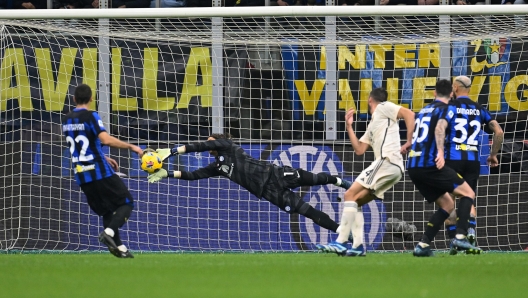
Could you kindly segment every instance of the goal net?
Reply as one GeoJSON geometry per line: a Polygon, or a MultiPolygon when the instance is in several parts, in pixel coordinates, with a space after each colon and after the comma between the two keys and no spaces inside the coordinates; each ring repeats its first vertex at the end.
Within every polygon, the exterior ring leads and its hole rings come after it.
{"type": "MultiPolygon", "coordinates": [[[[525,158],[527,119],[528,53],[525,48],[527,8],[475,7],[440,6],[433,16],[423,7],[271,7],[240,9],[197,9],[0,11],[0,250],[27,250],[92,251],[105,250],[97,239],[103,221],[92,212],[74,179],[67,147],[61,132],[61,118],[73,108],[73,88],[84,82],[94,90],[93,110],[98,111],[110,134],[144,147],[161,148],[206,140],[211,133],[229,133],[252,157],[315,172],[326,172],[352,181],[373,159],[372,152],[356,157],[345,133],[344,112],[351,107],[358,111],[355,130],[361,137],[369,120],[367,101],[371,88],[386,87],[391,101],[417,111],[432,100],[436,79],[467,75],[472,79],[471,98],[486,106],[505,131],[505,142],[499,156],[501,166],[492,170],[485,165],[491,138],[485,129],[480,133],[482,168],[477,197],[477,242],[485,250],[518,251],[528,247],[527,158],[525,158]]],[[[301,216],[284,212],[265,200],[260,200],[224,177],[192,181],[169,179],[148,185],[145,173],[140,170],[138,157],[128,151],[105,148],[105,152],[118,161],[122,178],[135,196],[135,211],[121,233],[124,243],[134,251],[286,251],[315,250],[315,244],[333,240],[337,236],[301,216]]],[[[382,200],[365,205],[365,242],[369,250],[396,251],[412,249],[435,207],[425,202],[406,175],[382,200]]],[[[344,190],[333,185],[301,188],[294,190],[307,202],[339,222],[344,190]]],[[[193,171],[214,161],[208,152],[185,154],[169,160],[170,169],[193,171]]],[[[433,243],[437,249],[445,249],[448,244],[443,230],[433,243]]],[[[406,137],[403,122],[401,136],[406,137]]]]}

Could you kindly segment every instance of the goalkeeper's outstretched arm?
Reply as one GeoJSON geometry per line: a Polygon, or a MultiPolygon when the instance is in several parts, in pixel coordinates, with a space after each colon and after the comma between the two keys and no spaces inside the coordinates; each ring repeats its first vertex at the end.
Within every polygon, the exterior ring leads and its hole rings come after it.
{"type": "Polygon", "coordinates": [[[213,139],[207,141],[185,145],[170,149],[157,149],[156,151],[159,155],[162,160],[164,160],[169,157],[177,154],[181,154],[193,152],[198,152],[213,151],[222,150],[229,147],[234,143],[229,139],[213,139]]]}
{"type": "Polygon", "coordinates": [[[161,169],[157,172],[148,176],[148,181],[152,183],[152,182],[156,182],[168,177],[181,179],[184,180],[196,180],[203,179],[211,177],[219,176],[220,175],[215,168],[215,164],[213,163],[205,167],[191,172],[189,171],[168,171],[164,169],[161,169]]]}

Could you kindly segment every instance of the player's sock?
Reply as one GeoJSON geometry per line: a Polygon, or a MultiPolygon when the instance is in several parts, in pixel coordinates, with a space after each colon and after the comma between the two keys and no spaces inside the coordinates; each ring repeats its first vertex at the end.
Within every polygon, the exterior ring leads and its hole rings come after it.
{"type": "Polygon", "coordinates": [[[120,238],[119,230],[115,230],[115,233],[113,237],[115,244],[118,246],[122,245],[122,242],[120,238]]]}
{"type": "Polygon", "coordinates": [[[112,218],[109,224],[108,223],[108,228],[112,229],[113,231],[117,231],[119,227],[123,226],[130,216],[133,208],[131,205],[125,204],[127,205],[123,205],[116,209],[117,210],[113,213],[112,218]]]}
{"type": "Polygon", "coordinates": [[[474,216],[470,216],[469,219],[469,228],[477,229],[476,228],[476,218],[474,216]]]}
{"type": "Polygon", "coordinates": [[[363,244],[364,230],[364,216],[361,207],[358,207],[358,210],[355,216],[355,218],[354,222],[352,226],[352,232],[354,240],[353,243],[352,248],[356,248],[361,245],[363,244]]]}
{"type": "Polygon", "coordinates": [[[306,217],[311,219],[317,224],[322,227],[331,231],[336,232],[336,231],[339,226],[335,221],[330,218],[327,214],[310,206],[307,204],[309,206],[306,212],[299,214],[306,216],[306,217]]]}
{"type": "Polygon", "coordinates": [[[456,234],[456,225],[447,225],[446,228],[448,234],[448,238],[451,239],[455,238],[456,234]]]}
{"type": "Polygon", "coordinates": [[[313,173],[300,169],[298,171],[300,178],[300,186],[312,186],[317,185],[336,184],[337,182],[337,177],[332,176],[326,173],[319,173],[317,174],[313,173]]]}
{"type": "MultiPolygon", "coordinates": [[[[336,241],[342,243],[348,242],[349,235],[355,220],[356,215],[358,212],[358,204],[354,201],[344,201],[344,207],[339,228],[340,228],[339,235],[336,241]]],[[[356,235],[353,234],[353,237],[356,238],[356,235]]]]}
{"type": "Polygon", "coordinates": [[[423,236],[422,235],[421,243],[430,244],[430,243],[434,238],[439,231],[445,220],[449,217],[449,213],[440,207],[431,217],[428,223],[423,236]]]}
{"type": "Polygon", "coordinates": [[[106,234],[113,238],[115,234],[114,230],[110,228],[106,228],[104,231],[106,234]]]}
{"type": "Polygon", "coordinates": [[[458,205],[457,216],[458,214],[457,227],[456,231],[457,235],[466,235],[469,224],[469,222],[471,207],[473,203],[473,199],[472,199],[468,197],[462,197],[458,205]]]}

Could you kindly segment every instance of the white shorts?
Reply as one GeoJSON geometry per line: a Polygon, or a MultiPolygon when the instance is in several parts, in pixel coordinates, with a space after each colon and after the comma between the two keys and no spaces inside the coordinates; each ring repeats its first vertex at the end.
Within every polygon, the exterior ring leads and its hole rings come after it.
{"type": "Polygon", "coordinates": [[[398,182],[399,182],[402,176],[402,172],[401,168],[397,165],[392,163],[387,159],[382,159],[375,161],[359,175],[355,181],[356,181],[364,187],[368,189],[372,190],[372,192],[377,198],[382,199],[385,192],[398,182]]]}

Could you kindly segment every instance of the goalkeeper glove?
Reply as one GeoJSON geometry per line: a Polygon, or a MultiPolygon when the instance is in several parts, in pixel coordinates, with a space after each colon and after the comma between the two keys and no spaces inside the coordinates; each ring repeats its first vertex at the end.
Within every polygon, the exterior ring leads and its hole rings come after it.
{"type": "Polygon", "coordinates": [[[157,149],[156,151],[162,161],[163,161],[169,157],[173,155],[172,150],[173,149],[157,149]]]}
{"type": "Polygon", "coordinates": [[[166,158],[167,158],[174,155],[179,154],[185,153],[185,146],[181,146],[176,148],[170,149],[157,149],[156,151],[163,162],[166,158]]]}
{"type": "Polygon", "coordinates": [[[168,177],[168,171],[162,168],[153,174],[149,175],[147,178],[149,183],[152,183],[157,182],[163,179],[164,178],[168,177]]]}

